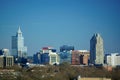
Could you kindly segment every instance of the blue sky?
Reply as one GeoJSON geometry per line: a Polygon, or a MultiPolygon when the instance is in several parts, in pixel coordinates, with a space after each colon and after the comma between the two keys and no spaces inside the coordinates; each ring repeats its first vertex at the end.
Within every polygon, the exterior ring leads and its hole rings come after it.
{"type": "Polygon", "coordinates": [[[89,50],[90,42],[90,40],[94,33],[100,33],[103,38],[104,42],[104,45],[105,53],[119,52],[120,53],[120,7],[120,1],[118,0],[0,0],[0,48],[7,48],[11,49],[11,36],[17,35],[16,34],[19,25],[20,26],[23,33],[23,35],[25,39],[25,44],[28,48],[28,55],[32,55],[38,51],[44,46],[51,46],[55,47],[58,51],[59,47],[65,44],[67,45],[71,45],[75,46],[75,49],[85,49],[89,50]]]}

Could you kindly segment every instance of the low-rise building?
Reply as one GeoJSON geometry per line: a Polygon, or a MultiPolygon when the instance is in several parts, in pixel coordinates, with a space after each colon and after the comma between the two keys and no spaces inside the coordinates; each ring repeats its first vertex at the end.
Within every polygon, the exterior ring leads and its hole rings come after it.
{"type": "Polygon", "coordinates": [[[0,66],[1,68],[12,67],[14,64],[14,60],[13,56],[0,56],[0,66]]]}
{"type": "Polygon", "coordinates": [[[81,65],[79,64],[84,65],[88,65],[89,55],[90,55],[89,51],[85,50],[75,50],[77,51],[72,51],[72,65],[81,65]]]}
{"type": "Polygon", "coordinates": [[[57,53],[51,53],[49,54],[50,58],[49,64],[53,65],[54,64],[59,64],[59,57],[57,53]]]}
{"type": "Polygon", "coordinates": [[[107,64],[108,65],[113,67],[120,66],[120,54],[118,53],[111,53],[111,54],[106,56],[107,62],[106,60],[107,64]]]}

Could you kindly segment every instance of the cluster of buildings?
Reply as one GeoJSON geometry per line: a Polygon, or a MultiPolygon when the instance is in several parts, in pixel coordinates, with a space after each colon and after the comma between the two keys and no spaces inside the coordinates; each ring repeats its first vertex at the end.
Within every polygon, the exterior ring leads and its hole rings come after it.
{"type": "Polygon", "coordinates": [[[45,63],[53,65],[54,64],[60,64],[64,62],[67,62],[72,65],[86,65],[86,66],[90,65],[99,66],[103,66],[105,65],[115,67],[120,65],[120,61],[119,63],[120,58],[120,54],[118,53],[114,53],[107,55],[104,54],[104,45],[102,37],[101,38],[100,34],[94,34],[91,39],[90,42],[90,51],[88,50],[76,50],[75,51],[74,46],[72,46],[64,45],[60,47],[60,51],[58,52],[56,52],[56,49],[49,47],[43,47],[40,51],[35,54],[34,53],[33,59],[33,63],[36,64],[47,64],[45,63]],[[43,60],[44,59],[46,60],[43,60]]]}
{"type": "Polygon", "coordinates": [[[1,49],[0,52],[0,68],[4,68],[11,67],[14,65],[14,60],[13,56],[10,56],[9,54],[9,50],[7,49],[1,49]]]}
{"type": "Polygon", "coordinates": [[[75,47],[71,46],[64,45],[60,47],[60,52],[57,53],[56,51],[57,50],[51,47],[43,47],[40,51],[33,55],[33,63],[36,64],[48,64],[52,65],[57,64],[57,65],[64,62],[68,62],[69,64],[76,65],[81,65],[79,64],[84,65],[88,65],[89,55],[89,51],[85,50],[74,50],[74,48],[75,47]]]}
{"type": "Polygon", "coordinates": [[[38,53],[34,54],[33,59],[35,64],[51,64],[51,65],[55,64],[59,64],[59,58],[58,54],[57,54],[55,49],[51,47],[44,47],[39,51],[41,52],[36,52],[38,53]]]}
{"type": "MultiPolygon", "coordinates": [[[[72,65],[97,65],[101,66],[105,64],[106,64],[113,67],[119,66],[120,64],[119,59],[120,61],[120,54],[118,53],[114,53],[105,55],[104,52],[104,45],[102,37],[98,33],[93,35],[90,41],[90,50],[75,50],[74,46],[70,46],[66,45],[61,46],[59,52],[54,48],[52,47],[43,47],[40,51],[33,55],[33,63],[36,64],[48,64],[52,65],[56,64],[60,64],[64,62],[67,62],[72,65]]],[[[11,57],[9,54],[9,50],[7,49],[1,49],[0,52],[0,67],[2,67],[13,66],[14,64],[15,63],[23,66],[24,65],[27,63],[27,48],[24,44],[24,38],[21,31],[20,27],[19,27],[17,32],[15,36],[12,36],[12,48],[11,57]]]]}
{"type": "Polygon", "coordinates": [[[22,33],[20,27],[19,28],[15,36],[12,36],[12,47],[11,45],[12,49],[11,56],[10,53],[9,49],[1,49],[0,52],[0,67],[2,68],[11,67],[15,64],[17,63],[21,65],[22,65],[26,64],[27,60],[27,48],[28,47],[24,46],[24,36],[23,38],[22,33]]]}

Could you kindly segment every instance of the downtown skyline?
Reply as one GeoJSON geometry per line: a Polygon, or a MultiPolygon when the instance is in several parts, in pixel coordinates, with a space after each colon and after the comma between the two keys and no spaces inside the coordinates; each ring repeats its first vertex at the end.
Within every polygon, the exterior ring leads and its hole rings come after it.
{"type": "Polygon", "coordinates": [[[28,55],[32,55],[38,51],[43,47],[46,46],[51,46],[55,48],[59,51],[59,47],[63,45],[70,45],[75,47],[75,50],[85,49],[90,50],[90,40],[93,34],[96,33],[101,33],[99,34],[103,37],[104,43],[104,49],[105,53],[111,53],[116,52],[120,53],[120,47],[119,43],[120,37],[119,38],[120,30],[119,31],[120,23],[120,4],[119,6],[120,1],[116,0],[114,1],[108,0],[104,1],[104,0],[97,1],[93,0],[89,1],[86,2],[81,0],[71,1],[64,0],[56,1],[55,0],[49,1],[48,0],[44,1],[40,0],[40,1],[36,0],[36,1],[29,0],[23,1],[24,0],[19,1],[15,0],[11,1],[7,0],[8,1],[4,1],[0,0],[0,10],[1,8],[0,15],[0,38],[1,36],[0,45],[0,49],[3,48],[7,48],[11,50],[11,36],[15,35],[17,31],[19,26],[20,26],[23,33],[23,37],[25,38],[25,44],[28,48],[28,55]]]}

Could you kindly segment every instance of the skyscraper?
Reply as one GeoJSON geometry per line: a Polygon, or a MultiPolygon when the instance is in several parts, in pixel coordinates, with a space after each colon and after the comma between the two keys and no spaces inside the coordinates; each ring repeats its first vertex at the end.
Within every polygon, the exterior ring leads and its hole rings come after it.
{"type": "Polygon", "coordinates": [[[104,63],[104,53],[103,44],[103,40],[101,36],[99,35],[101,34],[96,33],[98,34],[94,34],[90,41],[90,62],[91,64],[95,64],[99,65],[104,63]]]}
{"type": "Polygon", "coordinates": [[[12,55],[15,57],[23,58],[21,57],[26,58],[27,54],[27,47],[24,46],[24,36],[23,38],[22,33],[20,28],[19,26],[18,32],[17,30],[16,36],[12,36],[12,55]]]}

